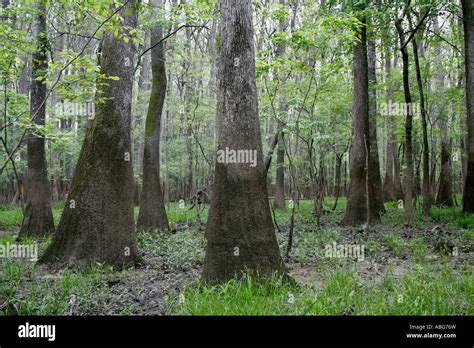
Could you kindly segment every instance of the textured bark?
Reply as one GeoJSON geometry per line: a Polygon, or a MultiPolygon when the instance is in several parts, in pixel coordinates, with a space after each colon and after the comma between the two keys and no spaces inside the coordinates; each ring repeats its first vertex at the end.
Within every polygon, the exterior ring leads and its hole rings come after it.
{"type": "MultiPolygon", "coordinates": [[[[24,236],[39,237],[54,232],[54,225],[51,207],[51,190],[50,183],[47,176],[47,166],[45,154],[45,141],[44,137],[30,132],[27,137],[27,171],[25,191],[26,203],[22,224],[19,235],[20,240],[24,236]]],[[[39,125],[45,125],[46,107],[46,86],[45,81],[40,81],[37,79],[45,76],[48,65],[48,45],[46,21],[46,7],[44,1],[40,1],[38,6],[36,18],[36,34],[38,46],[33,54],[32,61],[32,72],[30,116],[34,124],[39,125]]]]}
{"type": "Polygon", "coordinates": [[[369,169],[368,175],[369,185],[369,189],[373,192],[370,202],[372,211],[377,215],[385,212],[383,197],[380,193],[382,190],[382,184],[380,172],[380,165],[378,149],[377,130],[377,93],[375,87],[377,82],[376,75],[376,51],[375,42],[372,40],[368,40],[368,65],[369,95],[369,138],[370,142],[369,169]]]}
{"type": "Polygon", "coordinates": [[[221,44],[219,58],[219,90],[217,123],[218,149],[223,150],[227,147],[234,150],[248,149],[257,153],[257,164],[253,168],[247,163],[220,163],[216,161],[213,193],[206,230],[207,244],[202,278],[207,281],[223,281],[246,270],[257,272],[261,276],[269,276],[276,271],[284,272],[285,268],[280,253],[275,234],[268,201],[266,182],[266,171],[264,163],[258,114],[258,103],[255,72],[255,57],[251,7],[251,0],[219,0],[221,17],[220,28],[221,44]]]}
{"type": "Polygon", "coordinates": [[[368,70],[367,45],[367,37],[366,33],[365,20],[362,20],[363,24],[360,29],[360,41],[357,41],[354,47],[354,62],[353,66],[354,82],[354,97],[352,114],[353,116],[353,139],[351,151],[350,176],[350,181],[347,206],[345,215],[342,221],[343,224],[359,224],[380,218],[373,206],[373,183],[367,181],[367,175],[366,170],[370,170],[370,151],[367,159],[366,149],[370,149],[369,126],[369,93],[368,70]],[[367,201],[370,205],[370,215],[367,214],[367,201]],[[369,191],[369,199],[367,199],[366,191],[369,191]],[[367,184],[370,188],[367,190],[367,184]],[[365,163],[368,162],[369,166],[365,163]]]}
{"type": "MultiPolygon", "coordinates": [[[[101,63],[101,74],[120,77],[118,81],[108,81],[108,86],[103,87],[101,96],[108,99],[103,103],[96,105],[96,116],[86,135],[75,171],[71,189],[57,232],[52,243],[41,260],[41,262],[66,264],[73,267],[80,267],[101,262],[117,267],[135,264],[140,261],[137,248],[133,212],[133,173],[131,155],[131,111],[133,76],[133,60],[135,50],[131,38],[127,44],[123,39],[114,38],[114,31],[105,31],[103,37],[101,63]]],[[[120,12],[123,19],[123,27],[135,28],[137,23],[137,2],[129,1],[120,12]]]]}
{"type": "MultiPolygon", "coordinates": [[[[161,121],[167,86],[167,81],[165,57],[165,43],[161,43],[151,50],[152,68],[152,86],[145,128],[145,143],[143,161],[143,178],[142,191],[140,197],[140,207],[137,225],[137,229],[169,231],[169,225],[164,204],[164,199],[161,187],[160,174],[160,145],[161,121]]],[[[151,32],[151,43],[154,44],[163,38],[163,30],[161,25],[157,25],[151,32]]],[[[161,4],[161,0],[157,0],[157,5],[161,4]]]]}
{"type": "Polygon", "coordinates": [[[466,177],[464,186],[463,205],[463,209],[464,213],[474,213],[474,20],[473,5],[471,0],[462,0],[463,17],[465,42],[465,59],[466,81],[466,97],[467,125],[468,133],[466,145],[467,159],[467,164],[466,177]]]}
{"type": "Polygon", "coordinates": [[[413,119],[412,100],[409,83],[409,59],[408,52],[406,48],[405,39],[402,24],[402,20],[397,20],[396,25],[399,37],[401,47],[403,70],[403,85],[406,108],[405,133],[405,165],[406,167],[404,175],[404,183],[405,195],[404,206],[408,225],[412,226],[414,221],[413,210],[413,194],[414,172],[413,144],[412,137],[413,119]]]}

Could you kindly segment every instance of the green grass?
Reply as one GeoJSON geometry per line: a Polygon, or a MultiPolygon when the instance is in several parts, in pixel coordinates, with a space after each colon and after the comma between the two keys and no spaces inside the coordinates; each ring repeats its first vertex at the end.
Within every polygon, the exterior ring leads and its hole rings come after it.
{"type": "Polygon", "coordinates": [[[384,240],[388,247],[394,254],[398,256],[402,256],[405,252],[406,247],[405,244],[404,240],[399,236],[395,234],[389,234],[385,236],[384,235],[384,240]]]}
{"type": "Polygon", "coordinates": [[[473,302],[474,286],[471,272],[467,268],[460,274],[455,274],[451,268],[447,267],[435,270],[430,268],[420,267],[399,279],[387,270],[382,282],[362,280],[354,269],[326,269],[324,273],[324,283],[322,287],[308,286],[297,286],[283,282],[281,277],[275,276],[271,279],[263,282],[247,275],[241,280],[233,279],[223,284],[213,285],[198,282],[187,285],[182,293],[176,293],[167,300],[167,312],[185,315],[446,315],[461,314],[470,315],[474,314],[473,302]]]}
{"type": "Polygon", "coordinates": [[[437,222],[448,223],[455,225],[464,229],[474,229],[474,215],[464,215],[462,212],[461,207],[457,207],[447,208],[446,207],[440,208],[435,207],[430,210],[430,219],[437,222]]]}
{"type": "Polygon", "coordinates": [[[2,206],[0,209],[0,228],[7,230],[13,230],[21,226],[23,215],[20,206],[2,206]]]}
{"type": "MultiPolygon", "coordinates": [[[[0,206],[0,230],[14,231],[20,228],[22,223],[23,218],[23,214],[20,205],[10,205],[8,206],[0,206]]],[[[53,218],[56,227],[58,225],[64,206],[64,202],[59,202],[53,206],[53,218]]]]}
{"type": "Polygon", "coordinates": [[[105,275],[111,272],[110,268],[96,266],[88,268],[80,272],[73,272],[66,270],[59,275],[53,276],[47,276],[39,274],[33,263],[25,261],[11,261],[7,260],[2,262],[2,275],[0,279],[0,300],[7,300],[6,304],[0,311],[0,315],[64,315],[81,313],[100,303],[107,303],[109,295],[107,289],[101,281],[105,275]]]}

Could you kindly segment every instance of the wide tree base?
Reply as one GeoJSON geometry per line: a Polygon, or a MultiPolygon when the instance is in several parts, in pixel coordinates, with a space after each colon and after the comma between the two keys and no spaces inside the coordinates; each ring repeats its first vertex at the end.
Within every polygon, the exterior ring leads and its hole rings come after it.
{"type": "Polygon", "coordinates": [[[25,208],[24,218],[22,224],[18,238],[20,240],[25,237],[38,238],[42,238],[50,234],[54,233],[54,222],[51,207],[49,204],[33,205],[28,203],[25,208]]]}

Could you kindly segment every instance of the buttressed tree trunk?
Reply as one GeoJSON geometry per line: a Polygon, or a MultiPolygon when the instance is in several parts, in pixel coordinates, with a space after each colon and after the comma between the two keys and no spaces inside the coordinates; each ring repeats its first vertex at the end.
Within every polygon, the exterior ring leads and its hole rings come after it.
{"type": "MultiPolygon", "coordinates": [[[[98,262],[103,262],[113,266],[133,265],[140,261],[136,244],[136,237],[133,212],[133,174],[131,154],[131,111],[133,76],[134,72],[133,61],[135,49],[131,38],[127,41],[114,37],[114,31],[104,31],[102,42],[101,73],[110,76],[117,76],[119,80],[107,80],[108,85],[102,88],[101,96],[106,98],[106,102],[96,105],[96,116],[86,135],[75,171],[70,192],[68,196],[58,229],[52,243],[40,262],[61,263],[76,267],[81,267],[98,262]]],[[[123,28],[135,28],[137,24],[138,1],[128,1],[119,13],[123,18],[123,28]]],[[[130,35],[124,31],[125,36],[130,35]]]]}
{"type": "Polygon", "coordinates": [[[364,19],[359,30],[359,40],[355,43],[354,50],[354,62],[353,67],[354,81],[353,122],[353,139],[351,153],[351,157],[350,182],[348,196],[348,201],[345,215],[342,222],[344,224],[359,224],[375,219],[379,218],[379,214],[373,209],[373,202],[371,198],[373,187],[373,183],[369,183],[367,190],[367,175],[366,170],[370,170],[367,166],[367,155],[369,156],[369,167],[371,162],[370,157],[370,152],[367,154],[366,149],[370,149],[369,128],[369,94],[368,71],[367,40],[365,21],[364,19]],[[371,212],[367,215],[367,191],[369,192],[369,204],[371,212]]]}
{"type": "MultiPolygon", "coordinates": [[[[51,190],[50,183],[47,176],[47,167],[45,155],[45,140],[43,136],[32,133],[31,131],[28,135],[27,148],[27,169],[26,192],[26,203],[23,220],[19,235],[20,240],[24,236],[39,237],[54,232],[54,225],[51,207],[51,190]]],[[[37,125],[44,125],[46,113],[46,86],[45,81],[37,79],[44,77],[48,68],[48,47],[45,0],[41,0],[38,5],[36,19],[36,28],[37,48],[33,54],[32,61],[31,99],[30,114],[33,123],[37,125]]]]}
{"type": "Polygon", "coordinates": [[[463,205],[463,213],[474,213],[474,20],[473,5],[471,0],[462,0],[465,43],[466,96],[467,123],[468,133],[466,146],[467,154],[467,168],[464,188],[463,205]]]}
{"type": "MultiPolygon", "coordinates": [[[[137,225],[137,229],[169,231],[169,225],[164,204],[164,199],[161,187],[160,176],[160,147],[161,117],[166,94],[167,80],[165,61],[165,44],[162,42],[151,50],[152,68],[152,87],[148,109],[145,128],[145,144],[143,160],[143,184],[140,199],[140,208],[137,225]]],[[[151,44],[153,45],[163,39],[163,30],[161,25],[157,25],[151,32],[151,44]]],[[[155,3],[158,5],[163,1],[159,0],[155,3]]]]}
{"type": "Polygon", "coordinates": [[[213,282],[226,280],[246,270],[257,273],[265,278],[276,271],[284,272],[285,268],[279,251],[269,207],[266,183],[266,170],[263,156],[258,111],[258,103],[255,72],[255,58],[251,6],[251,0],[219,0],[221,17],[220,28],[221,44],[219,58],[219,89],[217,122],[218,148],[213,193],[206,230],[207,243],[202,279],[213,282]],[[241,159],[240,163],[235,163],[230,152],[228,156],[222,155],[226,148],[230,151],[245,151],[249,154],[256,155],[256,163],[246,163],[241,159]]]}

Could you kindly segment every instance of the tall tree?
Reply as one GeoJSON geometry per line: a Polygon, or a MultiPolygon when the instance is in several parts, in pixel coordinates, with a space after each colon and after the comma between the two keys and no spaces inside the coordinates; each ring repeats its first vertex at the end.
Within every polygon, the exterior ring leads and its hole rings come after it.
{"type": "MultiPolygon", "coordinates": [[[[47,234],[54,232],[54,225],[51,204],[51,188],[47,173],[47,166],[45,154],[45,138],[34,130],[29,133],[27,143],[27,172],[25,192],[26,198],[26,203],[23,220],[19,235],[19,239],[25,236],[41,237],[47,234]]],[[[46,98],[47,90],[45,78],[48,67],[48,49],[49,45],[47,35],[46,10],[46,0],[38,0],[35,28],[37,41],[37,47],[32,57],[32,72],[30,102],[30,115],[32,123],[37,126],[44,126],[46,113],[46,98]]]]}
{"type": "MultiPolygon", "coordinates": [[[[388,111],[386,115],[387,125],[386,163],[385,174],[383,189],[385,201],[392,201],[400,199],[403,199],[403,192],[400,177],[400,162],[398,156],[399,153],[397,143],[395,116],[391,110],[386,110],[388,111]]],[[[392,59],[389,47],[386,46],[385,51],[385,70],[388,87],[387,88],[387,96],[388,106],[393,101],[394,89],[392,81],[388,81],[392,78],[392,59]]],[[[396,59],[394,64],[396,67],[396,59]]]]}
{"type": "MultiPolygon", "coordinates": [[[[430,172],[429,147],[428,140],[427,117],[423,80],[421,72],[418,49],[418,43],[415,37],[413,37],[412,42],[413,54],[419,98],[420,109],[422,122],[423,145],[422,147],[423,151],[422,155],[423,187],[422,191],[423,201],[423,212],[426,217],[429,213],[431,204],[430,181],[430,172]]],[[[413,31],[413,27],[410,19],[410,27],[413,31]]]]}
{"type": "Polygon", "coordinates": [[[403,19],[397,19],[396,26],[398,32],[402,57],[403,73],[403,86],[405,101],[406,112],[405,127],[405,142],[404,146],[405,150],[405,168],[404,177],[405,195],[404,206],[407,220],[407,224],[411,226],[414,222],[413,209],[414,169],[413,142],[412,138],[413,120],[412,98],[410,90],[409,77],[409,57],[407,47],[409,42],[405,40],[405,36],[403,28],[403,19]]]}
{"type": "MultiPolygon", "coordinates": [[[[106,30],[102,37],[101,73],[105,75],[119,77],[109,81],[107,85],[101,88],[101,96],[106,98],[105,102],[96,105],[96,115],[86,135],[75,171],[71,188],[57,232],[52,243],[43,256],[40,262],[61,263],[79,267],[98,262],[104,262],[114,266],[133,265],[139,261],[133,213],[133,173],[131,157],[131,109],[134,69],[133,64],[135,48],[129,32],[123,31],[123,38],[119,35],[114,35],[114,30],[106,30]]],[[[123,28],[135,29],[137,23],[137,14],[139,1],[128,1],[117,11],[123,19],[123,28]]]]}
{"type": "Polygon", "coordinates": [[[353,121],[353,141],[351,150],[350,179],[347,208],[342,223],[347,224],[355,224],[367,222],[379,218],[378,212],[374,205],[373,195],[374,183],[368,179],[368,175],[371,171],[370,166],[372,164],[370,150],[369,119],[369,91],[368,68],[367,33],[365,14],[360,19],[360,25],[358,31],[358,37],[354,47],[353,79],[354,87],[354,96],[352,113],[353,121]]]}
{"type": "MultiPolygon", "coordinates": [[[[445,89],[445,75],[442,66],[440,65],[437,72],[437,85],[438,99],[437,106],[438,122],[441,132],[440,136],[441,144],[441,152],[440,175],[438,192],[436,198],[436,204],[442,206],[447,206],[451,207],[454,205],[453,194],[453,180],[451,164],[451,142],[448,135],[448,111],[446,106],[445,89]]],[[[435,19],[434,24],[434,29],[437,34],[439,34],[439,28],[438,19],[435,19]]],[[[441,56],[441,50],[438,48],[436,52],[438,56],[441,56]]]]}
{"type": "MultiPolygon", "coordinates": [[[[165,98],[167,86],[167,81],[165,57],[165,46],[163,40],[163,27],[158,23],[151,31],[151,44],[156,45],[151,51],[152,81],[152,86],[145,127],[145,143],[143,159],[143,181],[142,190],[140,198],[140,207],[137,225],[138,229],[169,231],[169,225],[164,204],[164,199],[160,179],[160,139],[162,114],[165,98]]],[[[155,6],[160,6],[163,0],[154,0],[155,6]]]]}
{"type": "Polygon", "coordinates": [[[370,183],[373,187],[373,192],[377,193],[372,195],[372,201],[370,202],[373,206],[374,213],[378,214],[385,212],[383,201],[383,195],[379,194],[378,193],[382,192],[382,184],[380,170],[380,165],[378,149],[377,130],[377,93],[376,86],[377,82],[376,73],[376,46],[373,38],[368,41],[368,70],[369,92],[369,130],[370,152],[369,179],[370,183]]]}
{"type": "Polygon", "coordinates": [[[207,244],[202,278],[208,281],[219,281],[227,279],[247,269],[266,277],[277,271],[285,271],[277,242],[269,207],[266,183],[266,172],[261,141],[255,71],[255,54],[251,5],[251,0],[219,0],[221,21],[220,26],[221,42],[219,56],[219,91],[217,124],[218,150],[223,152],[227,148],[234,151],[243,150],[251,151],[257,155],[255,166],[251,166],[247,163],[224,163],[218,159],[215,166],[215,175],[213,193],[206,230],[207,244]]]}
{"type": "Polygon", "coordinates": [[[467,159],[467,166],[466,177],[464,186],[463,205],[463,209],[464,213],[474,213],[474,17],[472,0],[462,0],[463,19],[464,27],[465,53],[466,97],[467,123],[467,130],[468,132],[466,145],[467,159]]]}
{"type": "MultiPolygon", "coordinates": [[[[284,145],[283,122],[280,118],[288,111],[288,108],[285,99],[284,101],[285,96],[280,96],[279,105],[280,113],[280,117],[277,121],[278,141],[277,149],[276,168],[275,202],[274,204],[276,209],[283,209],[285,206],[285,183],[284,179],[285,169],[284,164],[285,152],[284,145]]],[[[285,52],[285,46],[284,42],[280,42],[277,47],[275,57],[281,57],[285,52]]],[[[282,33],[286,30],[287,20],[281,19],[279,23],[279,32],[282,33]]],[[[285,0],[280,0],[279,3],[283,8],[285,5],[285,0]]],[[[280,73],[280,78],[282,77],[280,73]]]]}

